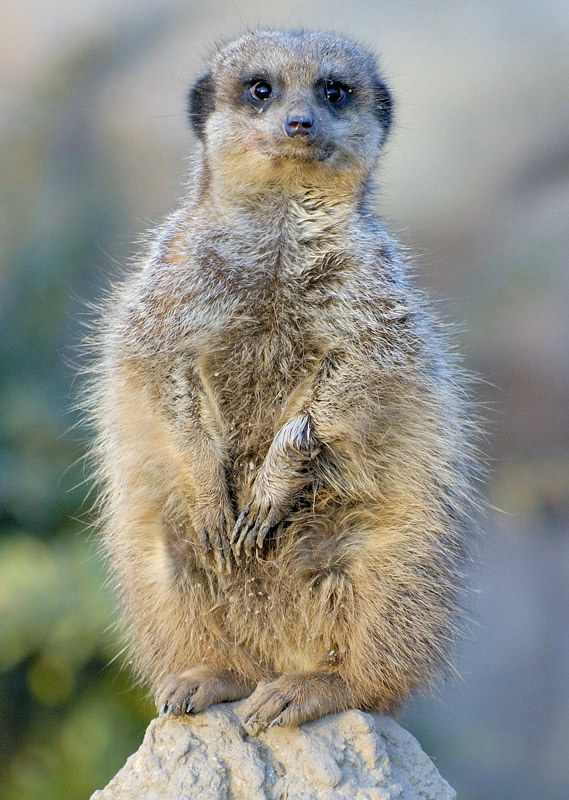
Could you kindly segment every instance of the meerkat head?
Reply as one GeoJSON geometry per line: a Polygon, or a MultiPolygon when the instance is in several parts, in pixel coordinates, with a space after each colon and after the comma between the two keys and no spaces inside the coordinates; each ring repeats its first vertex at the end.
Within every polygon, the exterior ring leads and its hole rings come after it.
{"type": "Polygon", "coordinates": [[[311,175],[320,185],[342,180],[360,184],[367,179],[389,130],[392,113],[391,94],[380,76],[374,57],[358,45],[334,35],[311,32],[280,32],[267,30],[248,33],[224,46],[212,57],[209,69],[194,85],[189,95],[189,116],[194,129],[204,146],[206,163],[210,171],[226,185],[250,189],[285,181],[310,181],[311,175]]]}

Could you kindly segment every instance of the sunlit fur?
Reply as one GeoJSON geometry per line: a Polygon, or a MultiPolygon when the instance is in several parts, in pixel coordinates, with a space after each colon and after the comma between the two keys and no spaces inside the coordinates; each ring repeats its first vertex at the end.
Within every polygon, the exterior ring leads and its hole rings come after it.
{"type": "Polygon", "coordinates": [[[189,193],[180,210],[156,233],[145,257],[112,293],[98,324],[97,355],[86,397],[97,437],[94,453],[101,489],[101,536],[121,600],[137,674],[158,694],[159,706],[177,713],[248,695],[262,681],[243,712],[250,725],[293,724],[350,706],[390,711],[416,687],[429,681],[447,662],[453,639],[472,507],[470,412],[444,332],[422,294],[410,284],[399,249],[371,210],[371,175],[387,130],[376,113],[373,87],[379,79],[374,59],[360,47],[331,35],[264,31],[246,35],[215,52],[207,70],[212,91],[189,193]],[[332,70],[356,86],[354,106],[341,119],[313,100],[314,81],[332,70]],[[280,80],[281,96],[265,114],[240,103],[237,79],[248,73],[280,80]],[[283,115],[299,107],[313,109],[320,143],[313,150],[285,140],[283,115]],[[262,541],[231,536],[235,520],[245,507],[262,521],[272,511],[274,524],[262,541]]]}

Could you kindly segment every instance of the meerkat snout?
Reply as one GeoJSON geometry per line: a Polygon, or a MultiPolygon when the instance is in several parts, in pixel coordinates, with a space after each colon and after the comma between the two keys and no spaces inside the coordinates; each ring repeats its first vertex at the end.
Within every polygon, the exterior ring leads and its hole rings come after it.
{"type": "Polygon", "coordinates": [[[290,137],[294,137],[298,135],[305,136],[313,134],[316,130],[316,126],[313,117],[310,113],[294,113],[287,115],[284,125],[286,133],[290,137]]]}

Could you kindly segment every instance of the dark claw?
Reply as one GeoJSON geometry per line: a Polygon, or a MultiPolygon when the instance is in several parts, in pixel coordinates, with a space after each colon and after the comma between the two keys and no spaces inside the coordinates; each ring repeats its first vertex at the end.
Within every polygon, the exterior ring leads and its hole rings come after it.
{"type": "Polygon", "coordinates": [[[192,712],[195,707],[195,700],[191,699],[184,703],[182,709],[184,713],[189,714],[192,712]]]}
{"type": "Polygon", "coordinates": [[[232,553],[229,541],[229,530],[222,536],[222,551],[224,556],[226,572],[231,574],[232,568],[232,563],[231,561],[232,553]]]}
{"type": "Polygon", "coordinates": [[[201,543],[208,557],[213,555],[218,572],[224,572],[231,573],[231,562],[229,545],[226,537],[217,532],[211,534],[207,531],[203,531],[200,537],[201,543]]]}
{"type": "Polygon", "coordinates": [[[200,534],[200,542],[203,548],[208,555],[212,550],[212,546],[210,541],[209,536],[207,531],[202,531],[200,534]]]}
{"type": "Polygon", "coordinates": [[[244,545],[247,555],[250,556],[254,546],[256,539],[257,533],[259,526],[259,520],[258,518],[253,526],[248,532],[244,542],[244,545]]]}
{"type": "Polygon", "coordinates": [[[253,524],[253,520],[248,520],[243,528],[240,535],[238,539],[234,544],[234,552],[237,557],[239,557],[241,552],[242,547],[247,538],[249,530],[253,524]]]}
{"type": "Polygon", "coordinates": [[[264,540],[266,536],[269,531],[277,521],[277,516],[275,512],[271,510],[257,532],[256,541],[256,547],[261,550],[264,540]]]}
{"type": "Polygon", "coordinates": [[[233,546],[239,534],[240,528],[244,520],[248,513],[248,506],[245,506],[239,516],[234,526],[230,536],[230,544],[233,546]]]}

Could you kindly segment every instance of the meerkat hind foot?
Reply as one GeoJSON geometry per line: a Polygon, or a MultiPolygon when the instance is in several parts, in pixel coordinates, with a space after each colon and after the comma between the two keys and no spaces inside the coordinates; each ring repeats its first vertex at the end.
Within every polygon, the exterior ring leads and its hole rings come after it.
{"type": "Polygon", "coordinates": [[[303,673],[286,674],[270,682],[260,683],[252,694],[239,709],[239,715],[248,733],[255,734],[269,727],[278,726],[297,726],[305,722],[319,718],[328,714],[344,710],[350,707],[350,692],[344,680],[336,674],[323,672],[307,672],[303,673]]]}
{"type": "Polygon", "coordinates": [[[240,700],[250,694],[253,688],[253,684],[247,684],[238,679],[236,675],[227,669],[205,666],[198,666],[177,675],[170,675],[165,678],[156,696],[156,703],[159,715],[174,716],[200,712],[210,706],[220,702],[240,700]]]}

